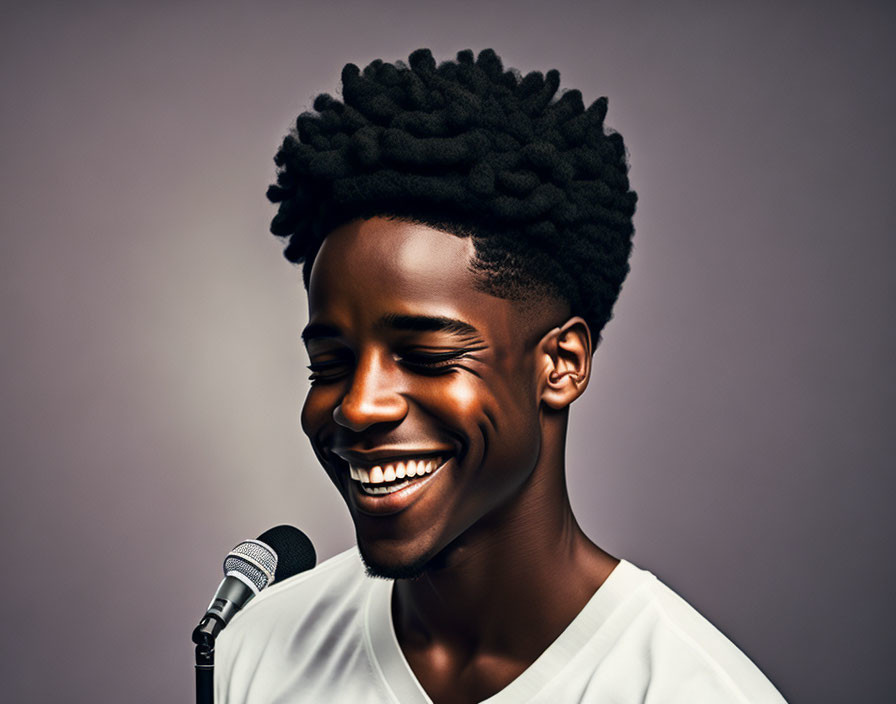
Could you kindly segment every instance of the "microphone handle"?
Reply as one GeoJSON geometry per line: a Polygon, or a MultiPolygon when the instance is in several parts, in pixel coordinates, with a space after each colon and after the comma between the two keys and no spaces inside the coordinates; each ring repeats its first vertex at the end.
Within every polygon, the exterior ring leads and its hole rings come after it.
{"type": "Polygon", "coordinates": [[[193,632],[192,639],[196,646],[195,652],[196,704],[214,704],[214,650],[216,637],[232,618],[256,593],[248,584],[238,577],[228,574],[221,583],[205,615],[193,632]]]}
{"type": "MultiPolygon", "coordinates": [[[[214,597],[207,610],[206,617],[211,616],[217,617],[221,623],[220,629],[227,625],[236,613],[258,593],[257,589],[248,585],[246,578],[232,571],[226,575],[219,586],[214,597]]],[[[218,632],[215,632],[212,637],[216,637],[218,632]]]]}

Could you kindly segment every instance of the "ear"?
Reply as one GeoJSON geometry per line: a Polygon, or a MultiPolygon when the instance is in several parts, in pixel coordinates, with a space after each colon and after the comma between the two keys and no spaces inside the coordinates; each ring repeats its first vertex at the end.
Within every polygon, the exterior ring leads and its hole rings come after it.
{"type": "Polygon", "coordinates": [[[540,375],[539,391],[541,399],[546,405],[555,410],[563,410],[584,392],[590,378],[592,354],[591,335],[587,324],[581,317],[575,316],[566,321],[563,325],[548,332],[539,343],[538,348],[540,375]]]}

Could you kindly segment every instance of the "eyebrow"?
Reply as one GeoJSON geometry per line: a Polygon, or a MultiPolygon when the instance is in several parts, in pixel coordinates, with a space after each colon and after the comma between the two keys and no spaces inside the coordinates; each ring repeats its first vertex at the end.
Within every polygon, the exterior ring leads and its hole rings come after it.
{"type": "Polygon", "coordinates": [[[311,323],[304,328],[301,334],[301,338],[306,345],[313,339],[322,338],[334,338],[340,336],[340,330],[336,327],[331,325],[319,323],[311,323]]]}
{"type": "MultiPolygon", "coordinates": [[[[381,317],[377,323],[378,328],[389,328],[394,330],[414,332],[442,332],[453,335],[466,337],[479,336],[479,331],[472,325],[461,320],[442,316],[413,315],[390,313],[381,317]]],[[[302,339],[306,345],[311,339],[340,337],[341,333],[340,329],[335,326],[323,323],[311,323],[305,327],[301,334],[302,339]]]]}
{"type": "Polygon", "coordinates": [[[442,316],[410,315],[390,313],[382,316],[378,322],[377,327],[387,327],[395,330],[415,332],[442,332],[459,336],[479,336],[479,332],[474,326],[461,320],[442,316]]]}

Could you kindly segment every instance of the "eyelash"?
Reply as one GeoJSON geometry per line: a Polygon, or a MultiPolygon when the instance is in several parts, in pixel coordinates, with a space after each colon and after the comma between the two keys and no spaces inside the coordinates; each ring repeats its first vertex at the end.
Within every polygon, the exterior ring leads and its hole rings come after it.
{"type": "Polygon", "coordinates": [[[405,364],[412,367],[419,367],[433,370],[450,368],[455,366],[457,360],[466,354],[462,351],[453,351],[442,353],[409,353],[404,355],[402,359],[405,364]]]}
{"type": "MultiPolygon", "coordinates": [[[[466,351],[453,351],[449,352],[431,354],[425,353],[406,353],[400,357],[403,364],[424,374],[436,374],[443,371],[447,371],[455,367],[458,360],[466,355],[466,351]]],[[[313,363],[306,367],[313,373],[308,377],[312,383],[337,379],[337,375],[323,376],[327,371],[339,368],[346,364],[346,360],[334,360],[329,362],[313,363]]]]}

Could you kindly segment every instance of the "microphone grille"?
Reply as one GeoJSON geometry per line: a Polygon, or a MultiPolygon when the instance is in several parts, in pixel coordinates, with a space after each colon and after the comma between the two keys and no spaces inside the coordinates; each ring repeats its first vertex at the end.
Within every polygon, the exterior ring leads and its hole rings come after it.
{"type": "Polygon", "coordinates": [[[223,565],[225,576],[231,572],[237,572],[249,579],[258,591],[264,589],[273,578],[278,563],[277,555],[266,545],[257,541],[244,541],[236,546],[226,557],[223,565]]]}

